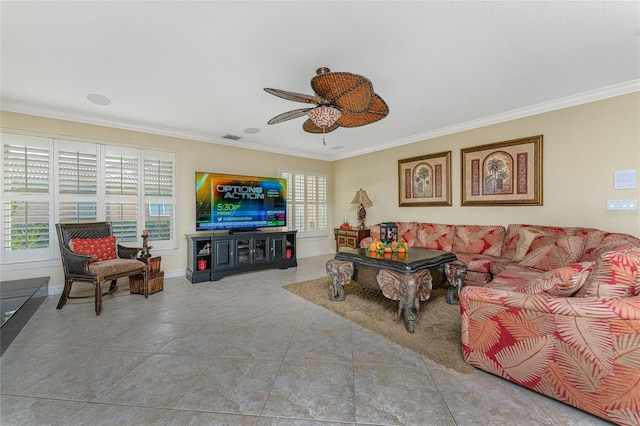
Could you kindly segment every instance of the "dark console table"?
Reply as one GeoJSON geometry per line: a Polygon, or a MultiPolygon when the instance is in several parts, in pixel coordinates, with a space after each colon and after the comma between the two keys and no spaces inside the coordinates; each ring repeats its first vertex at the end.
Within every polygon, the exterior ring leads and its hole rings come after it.
{"type": "Polygon", "coordinates": [[[48,287],[49,277],[32,278],[0,282],[0,302],[2,313],[0,332],[1,336],[0,341],[1,350],[0,355],[4,353],[11,343],[48,295],[48,287]]]}
{"type": "Polygon", "coordinates": [[[228,275],[263,269],[284,269],[297,266],[296,255],[296,231],[253,231],[249,232],[237,232],[232,234],[225,232],[190,234],[186,236],[189,242],[188,251],[188,261],[186,277],[192,283],[215,281],[228,275]]]}

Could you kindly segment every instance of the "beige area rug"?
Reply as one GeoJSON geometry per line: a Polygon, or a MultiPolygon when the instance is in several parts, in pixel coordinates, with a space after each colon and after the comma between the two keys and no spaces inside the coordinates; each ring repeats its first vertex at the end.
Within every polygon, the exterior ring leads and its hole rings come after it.
{"type": "Polygon", "coordinates": [[[463,361],[461,350],[460,331],[461,327],[459,306],[446,304],[446,288],[433,289],[429,300],[421,303],[421,318],[415,321],[415,333],[411,334],[406,331],[403,319],[396,319],[398,302],[385,298],[379,290],[363,288],[353,281],[345,286],[346,297],[344,301],[334,303],[329,296],[329,278],[325,277],[319,279],[286,285],[283,288],[315,304],[330,310],[349,320],[385,337],[389,340],[425,356],[437,363],[463,373],[470,373],[475,369],[463,361]]]}

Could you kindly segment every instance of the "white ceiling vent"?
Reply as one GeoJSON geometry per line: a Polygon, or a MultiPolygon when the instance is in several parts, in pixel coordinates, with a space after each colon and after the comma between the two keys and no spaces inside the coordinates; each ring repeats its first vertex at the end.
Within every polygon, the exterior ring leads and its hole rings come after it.
{"type": "Polygon", "coordinates": [[[230,134],[227,134],[221,137],[224,139],[234,140],[238,140],[242,137],[230,134]]]}

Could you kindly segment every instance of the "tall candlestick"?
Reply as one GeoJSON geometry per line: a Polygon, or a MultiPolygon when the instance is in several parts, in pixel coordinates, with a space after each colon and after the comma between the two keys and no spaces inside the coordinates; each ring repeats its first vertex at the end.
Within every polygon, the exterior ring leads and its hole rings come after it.
{"type": "Polygon", "coordinates": [[[141,257],[151,257],[149,250],[153,247],[148,245],[148,232],[147,230],[143,230],[141,237],[142,237],[143,243],[143,248],[142,252],[141,257]]]}

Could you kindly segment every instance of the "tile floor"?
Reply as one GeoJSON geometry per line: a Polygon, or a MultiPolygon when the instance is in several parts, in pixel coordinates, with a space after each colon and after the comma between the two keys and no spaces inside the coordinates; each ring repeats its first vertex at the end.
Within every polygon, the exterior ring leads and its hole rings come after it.
{"type": "Polygon", "coordinates": [[[0,360],[1,388],[1,425],[320,425],[605,425],[609,423],[478,370],[468,376],[449,370],[281,289],[282,285],[323,276],[327,256],[301,259],[296,269],[255,272],[228,277],[217,282],[192,285],[184,278],[165,279],[164,291],[148,298],[122,291],[104,301],[103,315],[95,317],[92,300],[70,300],[63,310],[55,310],[59,295],[48,297],[0,360]]]}

